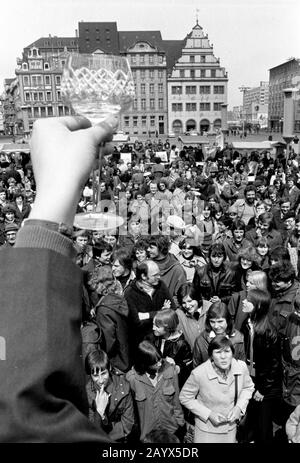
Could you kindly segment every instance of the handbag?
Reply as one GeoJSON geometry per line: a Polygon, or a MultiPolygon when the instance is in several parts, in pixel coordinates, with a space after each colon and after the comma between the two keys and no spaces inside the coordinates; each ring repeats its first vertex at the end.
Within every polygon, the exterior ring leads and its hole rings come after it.
{"type": "MultiPolygon", "coordinates": [[[[254,441],[254,432],[253,419],[251,411],[251,404],[249,404],[245,413],[237,422],[236,437],[238,443],[248,443],[254,441]]],[[[235,374],[235,389],[234,406],[236,405],[238,397],[238,378],[235,374]]]]}

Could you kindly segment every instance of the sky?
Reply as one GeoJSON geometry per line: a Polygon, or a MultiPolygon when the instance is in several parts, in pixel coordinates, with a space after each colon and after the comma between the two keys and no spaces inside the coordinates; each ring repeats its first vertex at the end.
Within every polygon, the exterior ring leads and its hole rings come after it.
{"type": "Polygon", "coordinates": [[[242,103],[241,86],[256,87],[261,81],[269,81],[269,69],[282,63],[291,57],[300,58],[300,37],[299,30],[300,0],[118,0],[14,0],[10,2],[3,2],[0,15],[0,94],[3,89],[4,78],[13,78],[16,65],[16,58],[21,57],[23,48],[41,37],[54,36],[74,36],[79,21],[99,22],[117,22],[118,31],[143,30],[160,30],[164,40],[183,40],[196,23],[196,18],[213,45],[215,56],[220,58],[221,65],[227,70],[229,79],[228,88],[228,99],[229,109],[242,103]]]}

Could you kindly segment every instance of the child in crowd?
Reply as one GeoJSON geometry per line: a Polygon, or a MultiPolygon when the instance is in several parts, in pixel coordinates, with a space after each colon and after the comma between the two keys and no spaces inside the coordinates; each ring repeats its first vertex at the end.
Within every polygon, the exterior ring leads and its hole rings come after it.
{"type": "Polygon", "coordinates": [[[89,419],[97,426],[105,430],[113,441],[121,443],[127,442],[131,434],[134,430],[135,418],[133,403],[129,385],[124,374],[118,369],[111,367],[107,354],[103,350],[95,351],[89,353],[86,359],[86,372],[90,377],[86,387],[89,405],[89,419]]]}

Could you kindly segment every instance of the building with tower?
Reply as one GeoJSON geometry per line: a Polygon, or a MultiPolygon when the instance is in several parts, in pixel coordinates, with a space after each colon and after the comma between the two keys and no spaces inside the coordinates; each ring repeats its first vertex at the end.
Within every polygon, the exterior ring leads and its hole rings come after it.
{"type": "Polygon", "coordinates": [[[228,78],[227,73],[224,68],[220,66],[220,59],[214,56],[213,47],[197,20],[196,24],[185,39],[180,55],[174,64],[168,76],[168,108],[169,130],[177,134],[193,131],[201,133],[215,131],[221,128],[221,104],[227,104],[227,90],[228,78]]]}

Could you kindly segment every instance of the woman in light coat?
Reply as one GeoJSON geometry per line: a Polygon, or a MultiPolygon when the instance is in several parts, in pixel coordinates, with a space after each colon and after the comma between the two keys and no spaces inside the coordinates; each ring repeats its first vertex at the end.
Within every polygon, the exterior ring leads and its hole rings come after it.
{"type": "Polygon", "coordinates": [[[195,428],[194,443],[236,443],[236,422],[246,410],[249,401],[254,391],[254,386],[245,362],[233,359],[234,348],[229,338],[223,335],[217,335],[208,346],[209,360],[194,369],[180,392],[179,399],[182,405],[191,411],[195,416],[195,428]]]}

